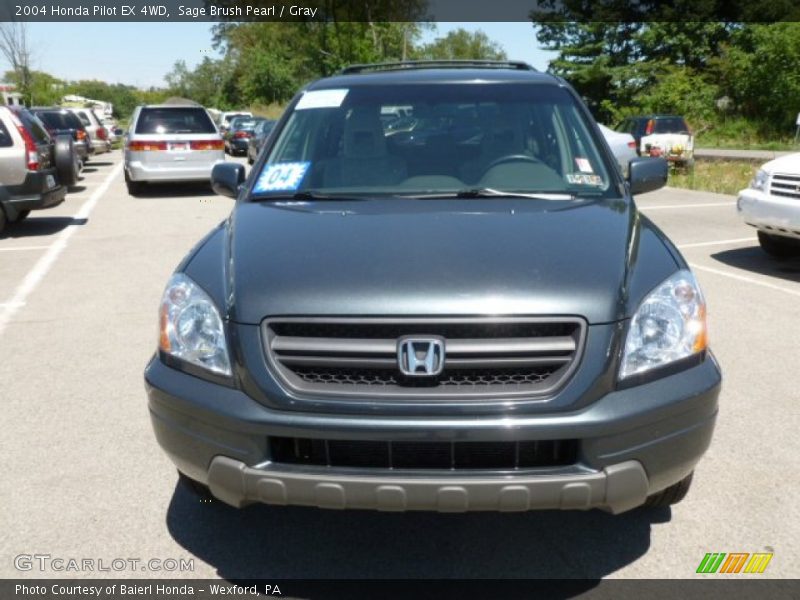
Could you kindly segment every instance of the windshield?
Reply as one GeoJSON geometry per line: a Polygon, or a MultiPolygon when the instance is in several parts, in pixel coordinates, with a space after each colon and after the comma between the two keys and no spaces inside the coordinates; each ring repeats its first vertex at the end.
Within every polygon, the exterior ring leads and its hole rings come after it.
{"type": "Polygon", "coordinates": [[[391,86],[360,86],[349,89],[306,91],[273,145],[252,190],[257,196],[282,195],[312,190],[326,195],[432,195],[487,188],[496,191],[582,195],[615,195],[603,157],[589,131],[589,125],[573,96],[559,86],[535,84],[438,84],[391,86]]]}
{"type": "Polygon", "coordinates": [[[215,127],[207,113],[203,108],[184,107],[180,108],[143,108],[137,120],[135,134],[205,134],[216,133],[215,127]]]}
{"type": "Polygon", "coordinates": [[[677,117],[670,117],[668,118],[660,118],[655,120],[654,133],[687,133],[689,129],[684,119],[677,117]]]}
{"type": "Polygon", "coordinates": [[[238,117],[230,120],[230,129],[235,130],[250,130],[254,129],[259,120],[249,117],[238,117]]]}

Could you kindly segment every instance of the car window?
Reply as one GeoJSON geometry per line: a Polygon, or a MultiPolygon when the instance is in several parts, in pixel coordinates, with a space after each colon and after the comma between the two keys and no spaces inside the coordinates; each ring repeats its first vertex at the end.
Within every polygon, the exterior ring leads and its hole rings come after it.
{"type": "Polygon", "coordinates": [[[165,108],[142,108],[136,123],[135,134],[181,134],[216,133],[216,128],[204,108],[187,107],[165,108]]]}
{"type": "Polygon", "coordinates": [[[2,121],[0,121],[0,147],[9,147],[13,146],[13,140],[7,129],[2,121]]]}
{"type": "Polygon", "coordinates": [[[73,114],[66,111],[37,111],[35,114],[41,119],[43,123],[52,129],[62,130],[75,128],[74,121],[70,117],[77,119],[73,114]]]}
{"type": "Polygon", "coordinates": [[[20,110],[15,113],[26,128],[33,136],[36,142],[40,144],[50,142],[50,137],[44,125],[41,120],[27,110],[20,110]]]}
{"type": "Polygon", "coordinates": [[[479,187],[519,192],[590,193],[612,192],[604,157],[575,98],[564,89],[551,85],[515,84],[453,85],[360,86],[349,90],[306,92],[280,132],[253,189],[256,193],[311,189],[333,193],[344,190],[354,193],[384,194],[441,193],[479,187]],[[391,120],[382,118],[396,106],[403,106],[406,116],[391,120]]]}
{"type": "Polygon", "coordinates": [[[654,133],[686,133],[690,130],[683,118],[677,117],[671,117],[667,118],[663,118],[655,119],[654,133]]]}
{"type": "Polygon", "coordinates": [[[243,118],[239,117],[231,121],[231,129],[242,129],[240,130],[248,129],[252,130],[258,122],[257,120],[249,118],[243,118]]]}
{"type": "Polygon", "coordinates": [[[82,124],[86,127],[90,127],[92,124],[88,116],[82,111],[77,111],[73,113],[76,114],[80,120],[82,124]]]}

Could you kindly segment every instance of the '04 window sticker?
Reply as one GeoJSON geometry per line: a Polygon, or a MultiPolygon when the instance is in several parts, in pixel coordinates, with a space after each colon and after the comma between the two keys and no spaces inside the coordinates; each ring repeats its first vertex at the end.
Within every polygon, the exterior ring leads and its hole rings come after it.
{"type": "Polygon", "coordinates": [[[262,192],[281,191],[294,191],[298,189],[311,164],[309,160],[302,162],[288,162],[271,164],[266,166],[260,175],[254,187],[254,192],[258,193],[262,192]]]}

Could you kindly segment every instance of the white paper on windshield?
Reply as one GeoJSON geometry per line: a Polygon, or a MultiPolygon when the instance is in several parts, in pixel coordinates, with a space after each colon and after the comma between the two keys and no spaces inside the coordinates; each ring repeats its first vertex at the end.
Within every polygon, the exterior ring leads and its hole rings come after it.
{"type": "Polygon", "coordinates": [[[325,90],[306,91],[295,107],[295,110],[311,109],[318,108],[336,108],[340,107],[345,98],[348,93],[349,89],[329,89],[325,90]]]}
{"type": "Polygon", "coordinates": [[[307,161],[303,162],[296,162],[278,163],[265,166],[254,187],[255,193],[279,191],[293,191],[297,189],[302,181],[311,163],[307,161]]]}

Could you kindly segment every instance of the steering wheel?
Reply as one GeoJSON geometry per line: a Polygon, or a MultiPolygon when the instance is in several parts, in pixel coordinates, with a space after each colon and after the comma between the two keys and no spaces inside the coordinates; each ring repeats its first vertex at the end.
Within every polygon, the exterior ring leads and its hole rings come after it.
{"type": "Polygon", "coordinates": [[[513,162],[527,162],[535,164],[543,163],[542,161],[536,158],[526,154],[508,154],[510,155],[503,156],[491,162],[486,168],[484,172],[485,173],[491,169],[502,164],[513,162]]]}

